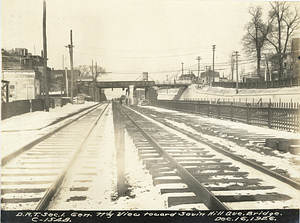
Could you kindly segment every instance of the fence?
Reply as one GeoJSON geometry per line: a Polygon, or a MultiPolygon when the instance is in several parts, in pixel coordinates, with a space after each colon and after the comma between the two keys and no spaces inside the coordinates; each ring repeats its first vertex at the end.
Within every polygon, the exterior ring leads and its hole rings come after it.
{"type": "Polygon", "coordinates": [[[39,111],[43,111],[44,109],[44,101],[41,99],[34,99],[32,100],[23,100],[15,101],[7,103],[1,103],[1,120],[12,117],[13,116],[19,115],[30,112],[39,111]]]}
{"type": "Polygon", "coordinates": [[[184,112],[190,112],[201,115],[210,117],[226,119],[245,123],[258,126],[265,126],[269,128],[275,129],[279,129],[289,131],[299,132],[299,104],[293,103],[281,103],[255,104],[236,102],[238,103],[228,102],[219,102],[215,103],[208,101],[182,101],[160,100],[150,102],[154,106],[171,109],[184,112]]]}
{"type": "MultiPolygon", "coordinates": [[[[281,80],[271,81],[249,82],[239,82],[238,84],[238,88],[241,89],[250,89],[254,88],[259,89],[274,88],[291,87],[295,86],[299,86],[299,78],[297,77],[293,78],[285,79],[281,80]]],[[[213,81],[212,86],[215,87],[234,88],[236,88],[236,82],[214,82],[213,81]]]]}

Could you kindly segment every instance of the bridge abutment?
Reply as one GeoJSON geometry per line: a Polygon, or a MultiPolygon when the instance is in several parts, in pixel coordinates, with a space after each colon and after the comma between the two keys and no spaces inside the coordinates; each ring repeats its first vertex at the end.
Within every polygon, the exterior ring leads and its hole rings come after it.
{"type": "Polygon", "coordinates": [[[134,100],[133,96],[134,92],[134,87],[136,86],[132,85],[129,85],[129,93],[128,91],[129,104],[132,105],[134,104],[134,100]]]}
{"type": "Polygon", "coordinates": [[[146,100],[150,100],[149,93],[149,91],[150,87],[145,87],[145,98],[146,100]]]}

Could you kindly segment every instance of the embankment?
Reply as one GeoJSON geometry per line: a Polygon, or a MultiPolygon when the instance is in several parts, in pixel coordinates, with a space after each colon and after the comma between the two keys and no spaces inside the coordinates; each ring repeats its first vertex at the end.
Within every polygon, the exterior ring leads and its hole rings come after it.
{"type": "MultiPolygon", "coordinates": [[[[261,102],[267,102],[300,103],[300,87],[281,88],[259,89],[239,89],[238,93],[236,93],[236,89],[232,88],[211,87],[207,86],[198,89],[198,85],[190,85],[181,96],[180,100],[210,100],[214,101],[218,99],[222,101],[232,101],[247,102],[251,103],[260,101],[261,102]]],[[[158,99],[168,100],[172,100],[178,91],[178,89],[174,89],[170,90],[162,89],[164,90],[158,90],[158,99]]]]}

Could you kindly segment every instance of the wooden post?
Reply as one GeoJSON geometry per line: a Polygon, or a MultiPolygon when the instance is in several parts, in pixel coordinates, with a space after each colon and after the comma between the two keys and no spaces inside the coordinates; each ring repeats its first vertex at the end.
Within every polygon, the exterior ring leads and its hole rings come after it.
{"type": "Polygon", "coordinates": [[[210,105],[212,104],[208,103],[207,106],[207,117],[211,116],[210,115],[210,105]]]}
{"type": "Polygon", "coordinates": [[[233,119],[233,102],[231,102],[231,122],[233,119]]]}
{"type": "Polygon", "coordinates": [[[124,196],[125,196],[125,143],[124,128],[124,124],[122,115],[119,112],[119,117],[118,122],[119,122],[118,126],[119,130],[119,136],[117,140],[118,140],[118,147],[116,152],[117,166],[117,173],[118,181],[117,179],[118,195],[119,197],[124,196]]]}
{"type": "Polygon", "coordinates": [[[28,100],[30,101],[30,112],[33,112],[33,104],[32,100],[28,100]]]}
{"type": "Polygon", "coordinates": [[[220,103],[221,104],[218,100],[217,104],[218,103],[217,107],[218,105],[218,117],[220,120],[220,105],[221,107],[220,103]]]}
{"type": "Polygon", "coordinates": [[[248,103],[246,104],[247,108],[247,124],[250,124],[250,118],[251,116],[250,111],[250,107],[248,103]]]}
{"type": "Polygon", "coordinates": [[[6,89],[5,88],[6,91],[6,101],[8,104],[9,100],[9,82],[8,80],[5,84],[4,82],[6,89]]]}
{"type": "Polygon", "coordinates": [[[273,123],[272,116],[272,107],[271,103],[269,103],[268,108],[268,126],[271,130],[272,126],[272,121],[273,123]]]}
{"type": "Polygon", "coordinates": [[[126,191],[125,184],[125,144],[124,127],[124,123],[123,116],[120,112],[119,108],[117,107],[116,103],[113,103],[113,115],[115,135],[115,142],[116,154],[117,174],[117,187],[118,197],[125,196],[125,189],[126,191]]]}

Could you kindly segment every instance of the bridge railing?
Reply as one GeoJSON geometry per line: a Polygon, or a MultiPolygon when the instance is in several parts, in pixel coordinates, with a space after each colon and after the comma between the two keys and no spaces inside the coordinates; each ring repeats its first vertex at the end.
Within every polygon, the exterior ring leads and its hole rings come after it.
{"type": "Polygon", "coordinates": [[[223,103],[219,102],[215,103],[210,101],[187,101],[157,100],[155,101],[151,101],[151,105],[155,106],[184,112],[188,112],[203,115],[203,116],[226,119],[245,123],[258,126],[265,126],[269,128],[275,129],[279,129],[289,131],[299,132],[300,110],[299,104],[293,103],[288,103],[280,104],[276,103],[262,104],[259,106],[248,103],[223,103]]]}
{"type": "Polygon", "coordinates": [[[192,81],[190,80],[172,80],[158,81],[159,80],[155,81],[155,84],[158,85],[187,85],[192,84],[192,81]]]}

